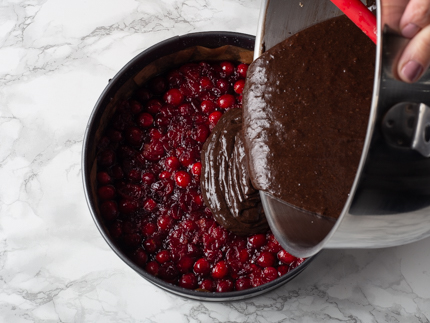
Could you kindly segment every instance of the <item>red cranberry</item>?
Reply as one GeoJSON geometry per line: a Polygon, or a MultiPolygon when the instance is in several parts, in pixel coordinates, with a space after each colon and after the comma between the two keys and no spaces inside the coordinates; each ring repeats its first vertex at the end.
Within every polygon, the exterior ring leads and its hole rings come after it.
{"type": "Polygon", "coordinates": [[[143,106],[138,102],[134,100],[131,100],[130,103],[130,112],[133,114],[137,114],[141,112],[143,108],[143,106]]]}
{"type": "Polygon", "coordinates": [[[262,267],[270,267],[274,265],[276,260],[275,256],[272,253],[268,252],[262,252],[256,261],[258,265],[259,265],[262,267]]]}
{"type": "Polygon", "coordinates": [[[288,265],[280,265],[280,267],[279,265],[277,269],[278,271],[278,276],[282,276],[289,272],[289,270],[290,270],[288,265]]]}
{"type": "Polygon", "coordinates": [[[140,248],[135,252],[134,257],[134,259],[138,265],[142,267],[147,263],[148,257],[147,253],[141,248],[140,248]]]}
{"type": "Polygon", "coordinates": [[[203,275],[205,275],[209,274],[210,270],[210,265],[208,261],[204,258],[198,259],[195,263],[193,268],[195,273],[203,275]]]}
{"type": "Polygon", "coordinates": [[[162,104],[159,100],[155,99],[151,99],[147,104],[147,110],[150,114],[154,115],[161,109],[162,105],[162,104]]]}
{"type": "Polygon", "coordinates": [[[235,287],[237,291],[245,290],[250,288],[252,287],[250,278],[245,277],[244,278],[240,278],[236,280],[235,287]]]}
{"type": "Polygon", "coordinates": [[[166,168],[172,171],[173,171],[177,170],[180,166],[180,164],[179,159],[175,156],[170,156],[172,157],[168,157],[165,162],[166,168]]]}
{"type": "Polygon", "coordinates": [[[245,263],[249,258],[249,254],[247,250],[246,249],[242,249],[241,251],[240,249],[239,256],[239,261],[242,261],[240,262],[245,263]]]}
{"type": "Polygon", "coordinates": [[[192,258],[188,256],[184,256],[183,255],[177,264],[178,268],[181,273],[186,273],[190,271],[192,269],[194,262],[193,258],[192,258]]]}
{"type": "Polygon", "coordinates": [[[278,252],[277,256],[280,261],[285,264],[291,264],[295,259],[296,261],[296,257],[295,257],[286,251],[284,250],[282,250],[278,252]]]}
{"type": "Polygon", "coordinates": [[[158,218],[157,223],[158,226],[160,230],[166,231],[170,229],[173,225],[173,219],[167,216],[162,216],[158,218]]]}
{"type": "Polygon", "coordinates": [[[160,267],[160,265],[155,261],[151,261],[146,265],[145,270],[150,274],[154,276],[158,276],[159,271],[160,267]]]}
{"type": "Polygon", "coordinates": [[[216,279],[220,279],[225,277],[228,273],[228,267],[225,261],[219,261],[214,267],[212,271],[212,277],[216,279]]]}
{"type": "Polygon", "coordinates": [[[117,205],[115,201],[104,201],[100,206],[100,210],[102,217],[108,221],[111,221],[115,219],[118,215],[118,209],[117,205]]]}
{"type": "Polygon", "coordinates": [[[159,274],[160,278],[161,278],[165,280],[170,281],[174,280],[179,274],[179,273],[174,263],[170,261],[165,263],[160,267],[159,274]]]}
{"type": "Polygon", "coordinates": [[[209,116],[209,123],[213,126],[215,126],[218,122],[219,120],[222,116],[222,112],[218,111],[216,111],[212,113],[209,116]]]}
{"type": "Polygon", "coordinates": [[[98,190],[98,196],[99,196],[101,200],[109,200],[114,198],[116,194],[116,190],[115,190],[114,186],[110,185],[105,185],[107,186],[101,186],[98,190]]]}
{"type": "Polygon", "coordinates": [[[216,106],[214,102],[207,100],[202,101],[202,102],[200,106],[201,107],[201,111],[208,114],[213,112],[214,110],[215,112],[216,106]]]}
{"type": "Polygon", "coordinates": [[[148,237],[155,233],[157,229],[157,226],[153,223],[149,222],[149,223],[144,224],[142,228],[142,233],[147,237],[148,237]]]}
{"type": "Polygon", "coordinates": [[[151,99],[152,98],[152,94],[148,89],[144,88],[141,88],[137,90],[135,94],[137,99],[141,101],[141,102],[145,102],[151,99]]]}
{"type": "Polygon", "coordinates": [[[226,76],[230,76],[234,71],[234,66],[231,62],[225,61],[226,62],[221,62],[220,65],[222,69],[226,76]]]}
{"type": "Polygon", "coordinates": [[[112,238],[114,239],[118,239],[121,237],[122,233],[122,223],[118,221],[115,221],[109,228],[109,233],[110,233],[112,238]]]}
{"type": "Polygon", "coordinates": [[[153,142],[150,144],[145,144],[144,147],[143,153],[142,153],[145,158],[150,161],[156,161],[160,159],[164,156],[165,152],[163,145],[159,142],[153,142]]]}
{"type": "Polygon", "coordinates": [[[228,292],[233,291],[234,287],[234,284],[232,280],[230,279],[223,279],[219,281],[218,282],[216,287],[216,291],[221,293],[222,292],[228,292]]]}
{"type": "Polygon", "coordinates": [[[229,94],[225,94],[218,98],[217,103],[220,108],[225,109],[231,108],[235,103],[235,98],[233,95],[229,94]]]}
{"type": "Polygon", "coordinates": [[[215,290],[215,284],[213,280],[211,279],[204,279],[200,284],[200,289],[211,292],[215,290]]]}
{"type": "Polygon", "coordinates": [[[264,234],[255,234],[248,238],[248,245],[252,248],[258,248],[263,246],[266,242],[266,238],[264,234]]]}
{"type": "Polygon", "coordinates": [[[152,199],[150,198],[145,201],[144,200],[143,207],[146,211],[151,212],[157,207],[157,203],[152,199]]]}
{"type": "Polygon", "coordinates": [[[212,82],[210,78],[206,76],[205,76],[201,77],[201,78],[199,82],[200,84],[200,88],[203,89],[210,89],[212,86],[212,82]]]}
{"type": "Polygon", "coordinates": [[[102,172],[104,171],[97,173],[97,179],[98,183],[102,185],[106,185],[112,183],[112,180],[110,176],[107,172],[102,172]]]}
{"type": "Polygon", "coordinates": [[[167,179],[171,178],[172,175],[171,172],[167,171],[162,171],[159,175],[159,179],[167,179]]]}
{"type": "Polygon", "coordinates": [[[134,200],[121,199],[118,206],[119,207],[119,211],[122,213],[128,214],[132,213],[137,210],[137,209],[139,206],[138,202],[134,200]]]}
{"type": "Polygon", "coordinates": [[[170,260],[170,254],[168,250],[163,250],[159,252],[158,252],[156,256],[156,260],[161,264],[162,264],[170,260]]]}
{"type": "Polygon", "coordinates": [[[126,130],[126,132],[125,137],[129,144],[133,146],[139,146],[142,144],[143,140],[143,134],[142,130],[136,127],[131,127],[126,130]]]}
{"type": "Polygon", "coordinates": [[[103,151],[98,155],[98,162],[100,166],[107,167],[112,166],[115,161],[115,154],[112,150],[108,149],[103,151]]]}
{"type": "Polygon", "coordinates": [[[184,98],[183,94],[179,90],[174,88],[167,91],[163,97],[166,103],[170,104],[174,106],[178,106],[183,102],[184,98]]]}
{"type": "Polygon", "coordinates": [[[137,122],[139,126],[144,128],[148,127],[152,125],[154,120],[151,114],[147,113],[144,112],[139,115],[137,119],[137,122]]]}
{"type": "Polygon", "coordinates": [[[235,92],[239,94],[242,94],[244,88],[245,82],[246,81],[242,79],[240,80],[239,80],[235,83],[233,87],[235,92]]]}
{"type": "Polygon", "coordinates": [[[229,83],[225,80],[223,79],[219,79],[217,82],[217,88],[219,91],[217,92],[221,94],[225,94],[229,91],[230,87],[229,83]]]}
{"type": "Polygon", "coordinates": [[[172,194],[174,188],[174,184],[172,180],[168,179],[160,179],[162,180],[156,182],[151,185],[151,190],[159,196],[157,197],[165,197],[170,195],[171,194],[172,194]]]}
{"type": "Polygon", "coordinates": [[[152,254],[156,252],[159,249],[160,245],[160,244],[156,238],[150,238],[146,240],[145,240],[143,244],[145,250],[152,254]]]}
{"type": "Polygon", "coordinates": [[[149,173],[147,172],[142,174],[142,183],[148,186],[155,182],[155,175],[153,173],[149,173]]]}
{"type": "Polygon", "coordinates": [[[190,174],[185,171],[178,171],[175,175],[175,179],[176,183],[179,187],[183,188],[187,187],[190,183],[191,182],[191,178],[190,174]]]}
{"type": "Polygon", "coordinates": [[[197,162],[193,164],[192,168],[191,172],[192,170],[193,175],[200,176],[201,174],[201,170],[202,166],[201,162],[197,162]]]}
{"type": "Polygon", "coordinates": [[[197,286],[197,282],[198,284],[197,278],[194,274],[190,273],[187,273],[182,276],[179,281],[179,286],[180,286],[187,289],[195,289],[197,286]]]}
{"type": "Polygon", "coordinates": [[[245,78],[246,78],[247,71],[248,69],[248,65],[242,63],[237,66],[237,71],[240,77],[245,78]]]}
{"type": "Polygon", "coordinates": [[[265,267],[263,271],[263,277],[267,283],[268,282],[275,280],[278,276],[278,274],[277,269],[276,269],[273,267],[265,267]]]}

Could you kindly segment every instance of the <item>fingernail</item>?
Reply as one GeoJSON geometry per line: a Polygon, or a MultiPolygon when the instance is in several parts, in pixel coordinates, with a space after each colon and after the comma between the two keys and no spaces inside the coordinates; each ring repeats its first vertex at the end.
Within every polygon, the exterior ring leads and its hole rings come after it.
{"type": "Polygon", "coordinates": [[[418,33],[421,28],[418,26],[412,23],[410,23],[404,27],[402,31],[402,35],[407,38],[412,38],[418,33]]]}
{"type": "Polygon", "coordinates": [[[403,75],[409,82],[413,82],[417,80],[421,74],[423,70],[423,69],[422,65],[415,61],[412,60],[407,63],[404,66],[401,71],[403,75]]]}

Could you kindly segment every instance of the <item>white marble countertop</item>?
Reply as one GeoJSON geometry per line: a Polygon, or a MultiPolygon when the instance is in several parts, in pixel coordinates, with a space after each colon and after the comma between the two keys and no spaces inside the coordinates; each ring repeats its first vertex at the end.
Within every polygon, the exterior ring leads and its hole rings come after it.
{"type": "Polygon", "coordinates": [[[372,250],[326,250],[297,278],[277,290],[249,300],[227,303],[209,303],[184,299],[167,293],[145,281],[117,257],[107,245],[94,225],[83,194],[81,174],[81,152],[82,140],[87,121],[97,99],[107,83],[123,65],[144,49],[171,36],[200,31],[222,30],[256,34],[260,0],[74,0],[5,0],[0,3],[0,234],[0,322],[273,322],[430,322],[430,239],[395,248],[372,250]]]}

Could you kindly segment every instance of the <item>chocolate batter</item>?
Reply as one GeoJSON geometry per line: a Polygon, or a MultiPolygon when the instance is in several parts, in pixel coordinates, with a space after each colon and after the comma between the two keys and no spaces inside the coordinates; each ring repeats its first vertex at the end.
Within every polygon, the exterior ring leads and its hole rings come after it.
{"type": "Polygon", "coordinates": [[[239,235],[245,235],[263,231],[268,228],[258,191],[252,187],[247,169],[247,158],[244,151],[242,131],[242,109],[232,109],[223,115],[204,144],[201,155],[202,164],[201,183],[202,195],[205,202],[210,208],[216,221],[225,228],[239,235]]]}
{"type": "Polygon", "coordinates": [[[243,123],[245,150],[249,160],[249,174],[255,189],[266,191],[273,196],[311,212],[335,218],[339,216],[351,189],[362,151],[368,121],[374,74],[375,46],[347,17],[341,16],[321,23],[296,34],[266,52],[250,65],[243,97],[243,106],[244,110],[243,123]]]}

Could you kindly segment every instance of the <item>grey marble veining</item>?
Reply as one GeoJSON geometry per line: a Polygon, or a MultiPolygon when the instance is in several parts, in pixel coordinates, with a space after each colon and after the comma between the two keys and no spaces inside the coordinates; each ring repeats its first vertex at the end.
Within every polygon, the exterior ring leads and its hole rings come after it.
{"type": "MultiPolygon", "coordinates": [[[[249,300],[229,303],[211,303],[188,300],[167,293],[145,281],[123,263],[107,246],[93,223],[83,195],[81,176],[81,149],[83,133],[94,104],[110,78],[127,62],[145,48],[172,36],[198,31],[221,30],[255,34],[260,5],[258,0],[183,0],[116,0],[68,1],[64,0],[14,1],[6,0],[0,3],[0,280],[0,322],[430,322],[430,239],[395,248],[371,250],[324,250],[305,271],[291,282],[272,292],[249,300]]],[[[310,4],[311,0],[301,0],[304,5],[310,4]]]]}

